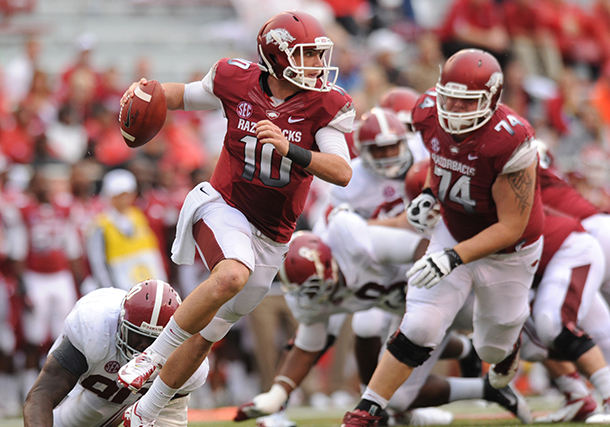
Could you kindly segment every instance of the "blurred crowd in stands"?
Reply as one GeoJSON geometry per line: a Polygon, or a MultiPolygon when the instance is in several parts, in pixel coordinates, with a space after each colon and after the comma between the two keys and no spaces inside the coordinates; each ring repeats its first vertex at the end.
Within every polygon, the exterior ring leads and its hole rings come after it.
{"type": "MultiPolygon", "coordinates": [[[[610,0],[571,1],[567,0],[450,0],[439,25],[432,28],[419,22],[415,2],[395,0],[325,0],[335,18],[326,24],[328,33],[335,44],[332,61],[341,68],[338,83],[354,98],[359,115],[375,105],[380,95],[393,86],[409,86],[422,93],[435,85],[443,60],[463,47],[480,47],[493,53],[503,66],[505,80],[502,101],[531,122],[540,138],[551,150],[561,172],[595,205],[606,211],[610,209],[610,0]]],[[[144,215],[161,253],[169,282],[185,297],[206,273],[203,264],[179,268],[168,259],[179,208],[189,189],[211,175],[222,141],[224,118],[212,112],[171,112],[161,133],[141,149],[128,149],[118,129],[119,99],[133,79],[150,76],[146,60],[133,64],[134,74],[125,80],[116,68],[98,69],[94,66],[96,36],[84,33],[77,41],[77,53],[60,74],[53,75],[39,65],[41,43],[37,35],[23,35],[23,54],[0,64],[0,213],[12,208],[23,212],[35,205],[50,204],[54,210],[47,222],[59,227],[73,227],[80,237],[81,250],[72,251],[59,246],[55,257],[64,257],[60,263],[77,262],[79,267],[71,268],[77,297],[99,286],[112,286],[93,275],[87,257],[87,234],[101,213],[112,205],[112,197],[101,192],[104,176],[115,168],[131,171],[137,181],[133,204],[144,215]]],[[[31,257],[19,255],[10,237],[11,215],[7,214],[0,235],[1,278],[0,296],[0,417],[16,415],[49,345],[56,338],[51,327],[39,341],[29,341],[23,320],[36,298],[28,294],[22,275],[29,272],[50,273],[33,264],[31,257]],[[22,385],[19,373],[33,370],[22,385]],[[3,315],[13,332],[1,329],[3,315]],[[32,363],[28,347],[36,346],[32,363]]],[[[216,361],[206,388],[216,391],[201,398],[200,407],[239,403],[269,387],[281,348],[274,352],[257,340],[256,327],[249,332],[247,322],[243,328],[236,328],[215,348],[216,361]],[[230,374],[242,378],[231,386],[230,374]]],[[[357,396],[357,380],[334,379],[310,386],[310,393],[322,391],[326,394],[342,389],[357,396]]],[[[300,228],[308,228],[316,218],[316,197],[324,198],[324,186],[313,192],[300,228]]],[[[274,341],[282,344],[295,328],[284,308],[285,321],[278,321],[272,330],[286,328],[274,341]]],[[[28,238],[33,245],[51,235],[43,227],[29,227],[28,238]]],[[[349,376],[349,364],[339,345],[334,363],[344,369],[329,371],[349,376]]],[[[257,62],[254,43],[241,57],[257,62]]],[[[188,81],[200,80],[208,70],[196,70],[188,81]]],[[[330,405],[328,398],[317,394],[319,406],[330,405]]],[[[268,298],[282,298],[278,288],[268,298]]],[[[57,243],[65,232],[58,233],[53,243],[57,243]]],[[[257,310],[266,310],[264,302],[257,310]]]]}

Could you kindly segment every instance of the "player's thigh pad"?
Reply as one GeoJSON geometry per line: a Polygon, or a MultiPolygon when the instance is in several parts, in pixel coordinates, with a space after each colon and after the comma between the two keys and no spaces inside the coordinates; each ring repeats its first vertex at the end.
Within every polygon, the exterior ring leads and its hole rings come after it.
{"type": "Polygon", "coordinates": [[[253,310],[267,294],[288,249],[288,244],[274,242],[253,228],[252,237],[252,247],[254,251],[255,261],[254,270],[244,287],[241,291],[219,309],[216,315],[209,325],[201,331],[201,335],[209,341],[216,342],[224,337],[232,325],[239,319],[253,310]]]}
{"type": "Polygon", "coordinates": [[[395,315],[379,308],[371,308],[371,309],[355,312],[352,318],[352,329],[355,335],[361,338],[370,338],[379,337],[384,341],[388,335],[391,322],[395,315]]]}
{"type": "Polygon", "coordinates": [[[220,198],[215,201],[204,204],[197,209],[193,218],[193,234],[198,252],[208,268],[212,270],[217,263],[224,259],[233,259],[242,262],[251,272],[255,268],[255,255],[253,247],[251,227],[245,216],[238,210],[228,205],[220,198]]]}
{"type": "Polygon", "coordinates": [[[479,356],[488,363],[497,363],[504,359],[511,352],[523,325],[530,313],[528,298],[534,274],[540,258],[543,240],[541,238],[534,243],[525,247],[521,251],[509,254],[491,255],[471,263],[466,266],[471,272],[474,282],[475,302],[473,324],[474,329],[473,343],[479,356]]]}
{"type": "MultiPolygon", "coordinates": [[[[402,320],[400,327],[401,332],[413,343],[420,346],[435,348],[442,340],[447,330],[454,320],[458,312],[462,307],[471,290],[472,282],[469,271],[463,265],[454,269],[451,273],[430,289],[409,286],[407,290],[406,307],[406,312],[402,320]]],[[[443,221],[439,221],[435,227],[426,253],[441,252],[444,248],[456,246],[457,242],[448,231],[443,221]]]]}
{"type": "Polygon", "coordinates": [[[581,221],[581,223],[587,232],[589,232],[600,244],[603,252],[605,261],[605,273],[603,279],[603,286],[610,295],[610,214],[601,214],[594,215],[581,221]]]}
{"type": "Polygon", "coordinates": [[[554,341],[562,331],[564,325],[569,324],[580,326],[599,290],[604,270],[604,262],[602,250],[596,239],[587,233],[574,233],[570,234],[548,264],[537,290],[536,296],[532,309],[532,314],[536,327],[537,333],[543,343],[548,347],[552,347],[554,341]]]}

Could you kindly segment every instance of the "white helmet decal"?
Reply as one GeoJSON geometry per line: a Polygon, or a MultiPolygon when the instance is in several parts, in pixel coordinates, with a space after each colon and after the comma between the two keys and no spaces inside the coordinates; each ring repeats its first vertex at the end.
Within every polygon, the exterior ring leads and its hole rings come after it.
{"type": "Polygon", "coordinates": [[[283,42],[291,42],[296,40],[286,29],[282,28],[273,29],[266,33],[264,37],[267,45],[271,43],[279,45],[283,42]]]}
{"type": "Polygon", "coordinates": [[[490,88],[490,92],[493,94],[497,93],[499,85],[503,85],[503,74],[499,72],[494,72],[490,77],[489,81],[486,84],[487,87],[490,88]]]}

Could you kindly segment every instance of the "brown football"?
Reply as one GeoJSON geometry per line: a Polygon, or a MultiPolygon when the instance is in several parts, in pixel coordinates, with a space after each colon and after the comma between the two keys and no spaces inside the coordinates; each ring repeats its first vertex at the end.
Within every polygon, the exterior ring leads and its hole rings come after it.
{"type": "Polygon", "coordinates": [[[145,86],[141,84],[135,89],[133,97],[122,107],[119,115],[120,127],[121,133],[126,144],[132,148],[139,147],[145,144],[153,138],[161,129],[164,125],[167,113],[167,105],[164,91],[160,83],[155,80],[149,80],[145,86]]]}

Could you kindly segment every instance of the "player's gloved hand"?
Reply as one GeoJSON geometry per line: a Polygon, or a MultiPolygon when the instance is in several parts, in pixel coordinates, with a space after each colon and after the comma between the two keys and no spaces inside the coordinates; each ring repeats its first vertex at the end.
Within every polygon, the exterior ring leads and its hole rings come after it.
{"type": "Polygon", "coordinates": [[[423,233],[434,227],[440,216],[437,200],[430,188],[425,188],[422,193],[410,202],[406,210],[409,223],[417,230],[423,233]]]}
{"type": "Polygon", "coordinates": [[[331,210],[327,216],[327,222],[330,223],[335,215],[336,215],[340,212],[354,212],[354,210],[352,206],[348,203],[344,202],[336,206],[331,210]]]}
{"type": "Polygon", "coordinates": [[[240,406],[237,413],[234,418],[234,421],[242,421],[272,414],[281,410],[288,397],[286,389],[279,384],[274,384],[268,392],[260,394],[254,397],[252,402],[240,406]]]}
{"type": "Polygon", "coordinates": [[[407,278],[411,278],[412,276],[416,275],[409,285],[421,288],[422,287],[429,289],[450,273],[455,268],[463,263],[459,255],[452,249],[446,249],[443,251],[425,255],[410,268],[406,274],[407,278]]]}

